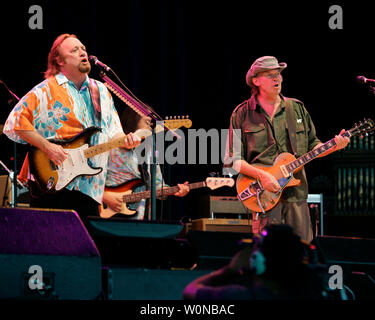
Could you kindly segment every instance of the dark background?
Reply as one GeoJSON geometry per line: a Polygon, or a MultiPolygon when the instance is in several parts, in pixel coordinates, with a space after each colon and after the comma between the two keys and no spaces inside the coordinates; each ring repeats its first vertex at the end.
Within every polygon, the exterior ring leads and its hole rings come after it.
{"type": "MultiPolygon", "coordinates": [[[[368,3],[328,2],[324,4],[269,3],[260,4],[253,1],[111,1],[36,1],[31,2],[25,1],[2,4],[0,24],[1,40],[1,58],[0,77],[17,96],[21,97],[44,78],[42,73],[46,68],[47,56],[54,39],[61,33],[74,33],[86,45],[89,54],[94,55],[114,69],[124,83],[143,101],[149,104],[163,117],[173,115],[189,115],[195,129],[228,129],[231,112],[239,103],[249,98],[250,92],[245,82],[245,74],[254,60],[262,55],[274,55],[281,62],[286,62],[288,66],[283,72],[283,92],[286,96],[298,98],[304,102],[314,121],[319,137],[322,141],[329,140],[343,128],[350,129],[356,121],[369,117],[374,117],[374,95],[354,80],[358,74],[375,79],[375,64],[373,52],[373,13],[368,3]],[[43,30],[33,30],[29,29],[29,7],[36,4],[43,8],[43,30]],[[343,30],[333,30],[329,28],[329,7],[335,4],[343,8],[343,30]]],[[[183,216],[198,217],[204,214],[202,208],[203,198],[209,195],[236,195],[235,189],[222,188],[216,191],[206,189],[194,190],[184,199],[169,198],[164,204],[164,219],[177,220],[183,216]]],[[[312,193],[322,193],[329,197],[333,195],[334,183],[332,156],[317,160],[306,167],[312,193]]],[[[221,165],[175,165],[164,167],[165,181],[171,185],[187,180],[193,182],[204,180],[210,172],[221,171],[221,165]]],[[[4,123],[13,105],[6,90],[0,85],[0,123],[4,123]]],[[[1,134],[1,160],[12,169],[13,145],[5,136],[1,134]]],[[[25,148],[18,145],[18,171],[22,164],[25,148]]],[[[117,108],[120,113],[126,105],[115,98],[117,108]]],[[[98,78],[98,72],[94,67],[91,76],[98,78]]]]}

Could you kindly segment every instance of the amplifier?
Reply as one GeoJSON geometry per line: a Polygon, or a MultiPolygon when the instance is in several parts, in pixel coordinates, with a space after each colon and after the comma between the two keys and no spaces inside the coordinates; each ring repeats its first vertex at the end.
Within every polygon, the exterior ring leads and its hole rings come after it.
{"type": "Polygon", "coordinates": [[[214,231],[231,232],[252,233],[252,220],[242,219],[221,219],[201,218],[203,219],[192,220],[191,230],[200,231],[214,231]]]}
{"type": "Polygon", "coordinates": [[[238,199],[237,197],[227,196],[210,196],[210,213],[225,213],[242,214],[246,214],[250,212],[238,199]]]}

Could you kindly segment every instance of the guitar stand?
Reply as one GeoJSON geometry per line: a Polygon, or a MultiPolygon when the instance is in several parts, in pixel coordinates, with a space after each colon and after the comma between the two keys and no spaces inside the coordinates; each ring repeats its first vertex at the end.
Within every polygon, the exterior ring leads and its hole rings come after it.
{"type": "Polygon", "coordinates": [[[21,186],[23,191],[27,189],[25,185],[23,185],[21,181],[17,178],[17,176],[14,171],[9,170],[5,164],[0,160],[0,165],[2,165],[4,169],[8,172],[9,178],[11,182],[11,190],[12,200],[10,203],[11,207],[16,207],[17,199],[17,183],[21,186]]]}
{"type": "MultiPolygon", "coordinates": [[[[15,207],[17,202],[17,181],[24,187],[25,187],[19,180],[14,178],[14,176],[17,177],[17,143],[13,142],[14,149],[13,152],[14,152],[13,159],[14,157],[13,164],[13,171],[9,171],[9,169],[1,162],[4,168],[8,171],[12,184],[12,207],[15,207]]],[[[20,100],[20,98],[10,90],[4,81],[0,81],[0,83],[4,85],[4,86],[11,96],[12,101],[15,106],[20,100]]]]}

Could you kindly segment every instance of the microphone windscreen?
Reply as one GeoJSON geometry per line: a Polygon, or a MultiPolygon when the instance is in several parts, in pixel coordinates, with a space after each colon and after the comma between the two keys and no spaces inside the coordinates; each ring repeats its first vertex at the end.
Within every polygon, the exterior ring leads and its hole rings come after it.
{"type": "Polygon", "coordinates": [[[356,78],[357,82],[361,83],[363,83],[361,84],[366,83],[366,78],[363,76],[357,76],[356,78]]]}

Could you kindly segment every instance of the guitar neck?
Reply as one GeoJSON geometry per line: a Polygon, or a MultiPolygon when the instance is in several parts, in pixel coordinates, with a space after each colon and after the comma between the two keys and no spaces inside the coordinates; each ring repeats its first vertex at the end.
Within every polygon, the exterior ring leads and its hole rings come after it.
{"type": "MultiPolygon", "coordinates": [[[[146,116],[150,116],[150,111],[137,99],[132,97],[128,94],[120,87],[107,76],[103,74],[102,78],[104,81],[104,85],[112,92],[121,100],[125,103],[137,113],[142,117],[146,116]]],[[[154,117],[159,118],[155,113],[151,113],[154,117]]]]}
{"type": "MultiPolygon", "coordinates": [[[[320,155],[336,146],[336,143],[334,139],[331,139],[318,148],[315,149],[311,151],[291,162],[285,166],[287,170],[291,173],[302,167],[307,163],[311,161],[320,155]]],[[[341,135],[344,137],[349,137],[352,135],[350,131],[351,130],[348,130],[341,135]]]]}
{"type": "MultiPolygon", "coordinates": [[[[137,202],[143,199],[147,199],[151,197],[151,190],[141,192],[132,194],[128,194],[123,196],[123,202],[137,202]]],[[[179,191],[179,187],[177,186],[172,186],[174,187],[169,187],[161,189],[156,190],[156,197],[158,198],[172,195],[179,191]]],[[[186,185],[188,186],[190,190],[199,188],[206,187],[206,183],[204,180],[203,182],[199,182],[193,183],[186,185]]]]}
{"type": "Polygon", "coordinates": [[[121,137],[113,139],[105,143],[90,147],[84,150],[84,154],[86,158],[90,158],[97,155],[108,151],[114,148],[116,148],[124,146],[124,140],[126,136],[121,136],[121,137]]]}

